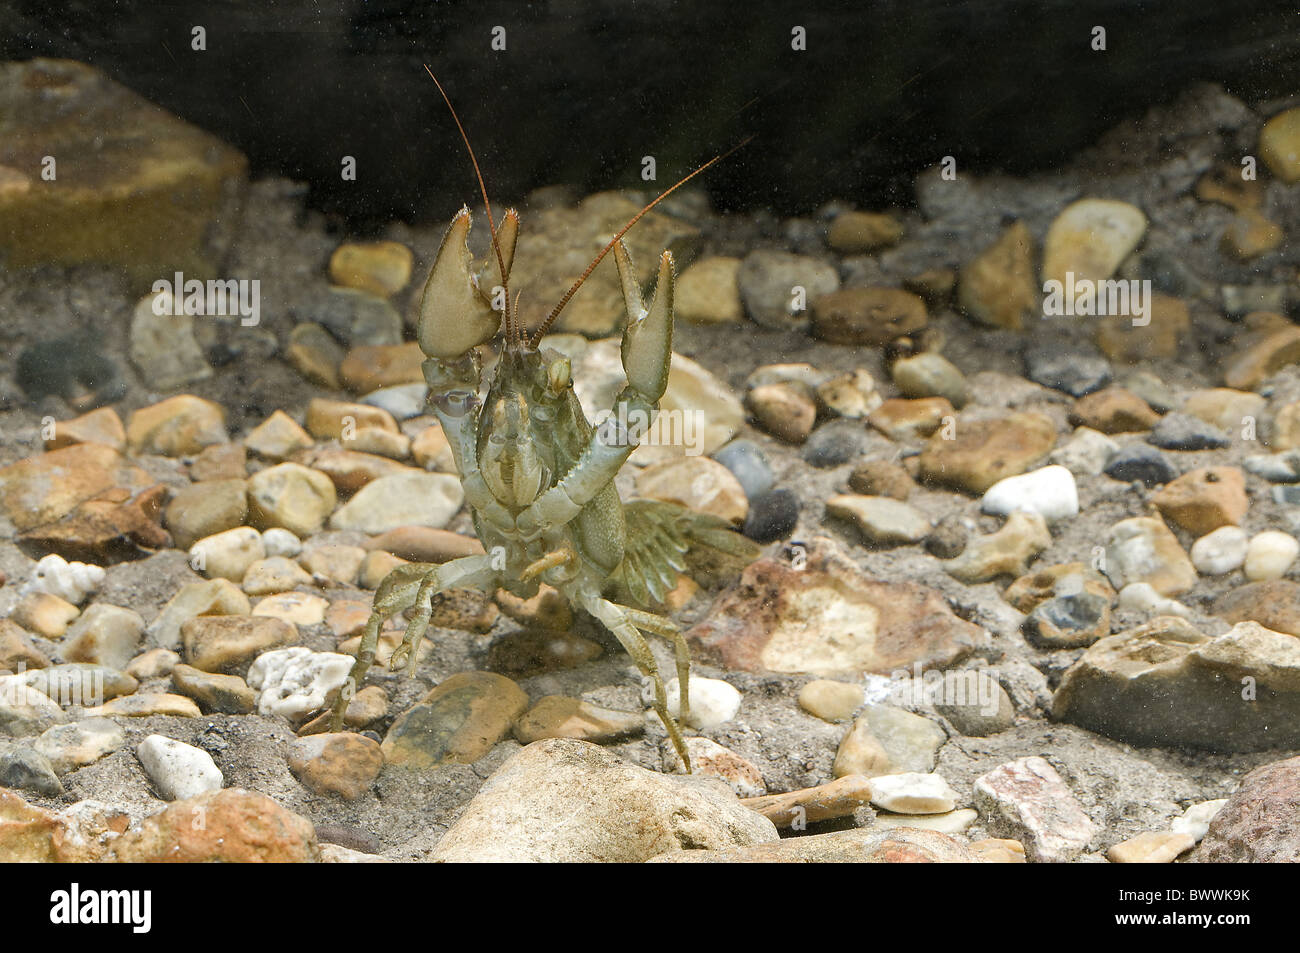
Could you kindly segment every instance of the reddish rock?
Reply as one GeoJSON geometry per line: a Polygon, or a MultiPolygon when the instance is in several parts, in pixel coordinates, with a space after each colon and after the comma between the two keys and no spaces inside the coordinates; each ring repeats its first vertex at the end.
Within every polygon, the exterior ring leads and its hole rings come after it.
{"type": "Polygon", "coordinates": [[[1271,630],[1300,637],[1300,583],[1287,579],[1273,579],[1239,586],[1229,591],[1214,602],[1212,608],[1214,613],[1232,623],[1254,621],[1271,630]]]}
{"type": "Polygon", "coordinates": [[[1259,767],[1246,775],[1237,790],[1210,823],[1209,830],[1191,859],[1197,862],[1220,863],[1300,863],[1300,825],[1295,821],[1300,815],[1300,756],[1259,767]]]}
{"type": "Polygon", "coordinates": [[[272,863],[320,862],[320,850],[311,821],[286,809],[267,796],[232,787],[176,802],[160,813],[144,819],[137,829],[129,830],[113,843],[108,859],[116,862],[145,863],[173,862],[184,863],[224,862],[229,863],[265,862],[272,863]],[[203,824],[195,823],[201,816],[203,824]]]}
{"type": "Polygon", "coordinates": [[[824,537],[812,539],[798,569],[786,555],[761,558],[746,568],[739,581],[721,594],[707,616],[686,635],[705,655],[715,658],[726,668],[757,672],[774,671],[828,676],[869,672],[884,674],[919,663],[924,668],[943,668],[965,657],[986,638],[984,630],[957,617],[937,592],[912,582],[885,582],[867,574],[834,542],[824,537]]]}
{"type": "Polygon", "coordinates": [[[24,531],[55,522],[73,511],[78,505],[115,489],[124,488],[133,493],[149,488],[154,482],[143,470],[131,464],[117,451],[103,444],[84,443],[30,457],[0,469],[0,508],[18,530],[24,531]]]}
{"type": "Polygon", "coordinates": [[[292,772],[304,785],[317,794],[337,794],[347,800],[355,800],[367,792],[383,767],[383,757],[379,744],[369,737],[351,733],[323,733],[297,739],[290,744],[288,763],[292,772]]]}
{"type": "Polygon", "coordinates": [[[161,483],[133,495],[128,488],[114,488],[78,505],[72,512],[56,522],[28,530],[19,539],[40,554],[55,553],[71,561],[84,561],[100,564],[134,558],[171,545],[172,537],[161,525],[162,515],[170,490],[161,483]]]}

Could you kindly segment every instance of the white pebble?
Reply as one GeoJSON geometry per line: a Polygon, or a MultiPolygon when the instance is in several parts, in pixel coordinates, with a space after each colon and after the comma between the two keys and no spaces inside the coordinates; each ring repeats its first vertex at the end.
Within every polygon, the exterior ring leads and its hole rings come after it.
{"type": "Polygon", "coordinates": [[[899,814],[942,814],[952,811],[956,807],[957,795],[940,774],[909,772],[876,777],[870,780],[871,803],[884,810],[899,814]]]}
{"type": "Polygon", "coordinates": [[[1017,511],[1022,511],[1039,514],[1046,520],[1058,520],[1078,515],[1079,507],[1076,483],[1073,474],[1064,466],[1052,465],[1024,474],[1006,478],[996,483],[985,493],[982,503],[982,512],[1005,516],[1017,511]]]}
{"type": "Polygon", "coordinates": [[[1188,833],[1199,843],[1204,837],[1213,818],[1227,802],[1226,798],[1197,803],[1187,808],[1182,816],[1173,820],[1170,828],[1173,833],[1188,833]]]}
{"type": "Polygon", "coordinates": [[[1190,616],[1191,610],[1179,601],[1161,595],[1148,583],[1140,582],[1127,585],[1119,592],[1118,605],[1120,609],[1146,612],[1155,615],[1174,615],[1186,618],[1190,616]]]}
{"type": "Polygon", "coordinates": [[[322,708],[329,693],[344,686],[355,660],[352,656],[338,653],[316,652],[301,646],[263,652],[250,666],[246,681],[250,687],[259,690],[258,711],[264,715],[282,715],[290,718],[322,708]]]}
{"type": "Polygon", "coordinates": [[[31,578],[27,585],[26,590],[53,594],[75,605],[79,604],[91,593],[99,589],[105,579],[105,570],[99,566],[78,562],[69,563],[55,553],[44,557],[36,564],[31,578]]]}
{"type": "MultiPolygon", "coordinates": [[[[742,699],[741,693],[727,682],[708,678],[690,678],[689,683],[690,716],[686,722],[690,727],[702,730],[715,728],[734,718],[740,707],[742,699]]],[[[666,686],[667,703],[670,713],[676,718],[680,717],[680,689],[678,679],[673,678],[666,686]]]]}
{"type": "Polygon", "coordinates": [[[1210,576],[1224,575],[1241,567],[1246,561],[1249,538],[1245,531],[1236,526],[1228,525],[1219,528],[1196,540],[1191,547],[1190,553],[1193,564],[1200,574],[1210,576]]]}
{"type": "Polygon", "coordinates": [[[262,532],[262,541],[267,557],[280,556],[292,558],[298,556],[302,550],[302,544],[298,537],[288,529],[280,528],[272,528],[262,532]]]}
{"type": "Polygon", "coordinates": [[[1252,582],[1282,578],[1300,553],[1300,542],[1290,535],[1280,531],[1265,531],[1255,535],[1248,544],[1244,570],[1247,580],[1252,582]]]}
{"type": "Polygon", "coordinates": [[[220,790],[224,782],[223,775],[207,752],[195,747],[154,733],[147,737],[137,746],[137,755],[146,773],[166,800],[182,800],[195,797],[209,791],[220,790]]]}

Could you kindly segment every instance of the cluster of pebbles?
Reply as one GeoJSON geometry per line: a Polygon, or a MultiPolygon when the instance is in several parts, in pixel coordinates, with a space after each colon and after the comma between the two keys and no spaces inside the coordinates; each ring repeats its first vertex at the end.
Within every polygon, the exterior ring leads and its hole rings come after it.
{"type": "MultiPolygon", "coordinates": [[[[664,607],[685,628],[696,659],[686,733],[695,773],[687,777],[645,701],[645,682],[613,640],[547,589],[534,599],[457,590],[439,598],[412,678],[387,670],[405,622],[383,631],[375,672],[349,701],[346,732],[328,732],[324,712],[345,683],[376,586],[393,567],[481,552],[409,338],[418,248],[437,248],[436,235],[396,225],[382,242],[332,242],[280,182],[259,182],[265,226],[234,242],[241,274],[264,268],[269,316],[259,328],[214,327],[92,280],[129,325],[125,399],[89,410],[65,394],[10,408],[0,488],[0,668],[0,858],[45,860],[1050,861],[1300,860],[1300,706],[1300,331],[1287,315],[1300,291],[1289,232],[1300,213],[1300,109],[1252,109],[1209,87],[1123,127],[1055,174],[1019,179],[921,173],[914,209],[867,213],[832,203],[805,220],[713,214],[697,192],[646,218],[640,261],[666,245],[697,250],[676,281],[677,351],[663,408],[674,425],[634,453],[619,488],[723,517],[765,549],[740,575],[683,574],[664,607]],[[1054,315],[1043,288],[1076,280],[1136,282],[1143,313],[1054,315]],[[290,396],[269,408],[255,381],[262,371],[290,396]]],[[[548,346],[571,357],[578,397],[592,417],[621,389],[617,285],[602,267],[548,346]]],[[[520,246],[515,279],[525,287],[563,287],[562,249],[586,250],[636,203],[613,193],[574,202],[549,189],[530,198],[539,240],[520,246]]],[[[32,272],[26,299],[39,313],[46,273],[32,272]]],[[[655,646],[663,673],[673,672],[670,646],[655,646]]]]}

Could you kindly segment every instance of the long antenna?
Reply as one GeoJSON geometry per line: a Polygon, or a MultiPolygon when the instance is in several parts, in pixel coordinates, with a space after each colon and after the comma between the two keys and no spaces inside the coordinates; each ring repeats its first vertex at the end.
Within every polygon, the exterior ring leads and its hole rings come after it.
{"type": "Polygon", "coordinates": [[[585,281],[608,253],[631,228],[646,214],[658,204],[690,180],[731,155],[752,140],[754,136],[749,136],[724,153],[718,155],[685,176],[646,205],[626,223],[594,259],[574,284],[563,296],[544,322],[533,334],[528,346],[534,349],[568,303],[585,281]]]}
{"type": "Polygon", "coordinates": [[[493,214],[484,181],[471,144],[463,126],[448,96],[427,63],[423,66],[433,80],[449,109],[465,144],[479,184],[488,219],[494,253],[497,259],[501,277],[504,301],[504,324],[506,343],[512,346],[522,335],[515,330],[512,324],[508,279],[497,236],[497,232],[493,214]]]}

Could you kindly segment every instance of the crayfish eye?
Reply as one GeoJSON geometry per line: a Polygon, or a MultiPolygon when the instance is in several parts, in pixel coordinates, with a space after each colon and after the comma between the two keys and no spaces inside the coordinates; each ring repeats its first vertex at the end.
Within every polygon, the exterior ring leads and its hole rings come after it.
{"type": "Polygon", "coordinates": [[[571,365],[569,358],[560,358],[547,366],[547,379],[548,387],[552,394],[557,395],[572,386],[571,365]]]}

